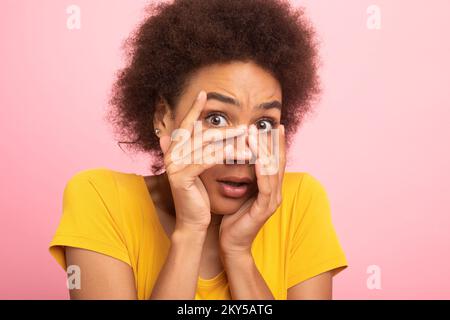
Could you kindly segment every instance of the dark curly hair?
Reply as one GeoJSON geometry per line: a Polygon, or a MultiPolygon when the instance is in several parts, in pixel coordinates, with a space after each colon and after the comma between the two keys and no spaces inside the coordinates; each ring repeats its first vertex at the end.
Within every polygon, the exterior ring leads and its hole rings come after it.
{"type": "Polygon", "coordinates": [[[126,144],[128,149],[135,151],[142,151],[156,156],[156,163],[152,167],[153,173],[161,168],[161,152],[158,138],[154,135],[153,118],[156,106],[162,97],[171,108],[175,108],[187,85],[191,76],[200,68],[208,65],[236,61],[252,61],[273,75],[281,85],[283,103],[281,121],[285,126],[288,147],[294,134],[320,92],[319,80],[317,72],[319,64],[314,30],[305,17],[303,9],[292,7],[287,0],[175,0],[150,5],[145,12],[148,16],[124,44],[127,60],[126,67],[118,72],[110,100],[110,109],[106,117],[113,125],[116,134],[120,136],[119,146],[126,144]]]}

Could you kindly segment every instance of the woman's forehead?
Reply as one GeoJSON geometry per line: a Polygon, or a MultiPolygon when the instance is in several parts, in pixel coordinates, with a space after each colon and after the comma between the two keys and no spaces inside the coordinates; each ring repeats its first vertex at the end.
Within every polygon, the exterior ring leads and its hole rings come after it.
{"type": "Polygon", "coordinates": [[[203,68],[193,75],[184,91],[183,98],[190,100],[194,99],[201,90],[205,90],[208,95],[208,102],[215,104],[228,104],[238,106],[236,107],[260,106],[277,101],[281,104],[282,94],[279,82],[270,74],[255,64],[247,63],[231,63],[233,64],[217,65],[203,68]]]}

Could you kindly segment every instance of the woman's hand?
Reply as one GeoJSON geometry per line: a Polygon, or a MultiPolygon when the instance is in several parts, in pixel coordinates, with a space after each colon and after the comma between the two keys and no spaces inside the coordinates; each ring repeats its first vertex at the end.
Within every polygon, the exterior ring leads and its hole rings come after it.
{"type": "Polygon", "coordinates": [[[224,216],[221,223],[220,230],[220,246],[222,258],[246,256],[251,255],[251,246],[257,234],[266,221],[269,219],[279,206],[282,200],[282,184],[285,168],[286,161],[285,150],[285,139],[284,126],[280,125],[278,145],[279,145],[279,161],[277,164],[277,155],[267,149],[267,145],[262,144],[257,147],[257,129],[253,124],[249,131],[248,141],[251,151],[258,157],[255,163],[255,167],[258,189],[258,194],[246,201],[240,209],[236,213],[224,216]]]}
{"type": "MultiPolygon", "coordinates": [[[[164,162],[173,197],[176,214],[176,229],[187,229],[195,231],[206,231],[209,225],[211,218],[209,197],[206,190],[199,176],[205,170],[215,165],[215,163],[205,163],[202,158],[199,162],[198,155],[204,156],[204,149],[208,146],[218,141],[215,135],[208,134],[208,132],[202,131],[201,134],[202,144],[194,143],[194,139],[200,139],[200,137],[194,135],[194,126],[200,115],[206,103],[206,92],[201,91],[197,98],[194,102],[192,107],[183,120],[177,133],[181,133],[184,137],[181,141],[172,135],[172,139],[167,136],[161,137],[160,141],[164,156],[164,162]],[[190,153],[179,158],[175,151],[183,148],[187,144],[191,144],[190,153]]],[[[228,132],[226,137],[229,138],[245,133],[243,129],[232,132],[228,132]]],[[[221,137],[225,137],[224,133],[221,137]]]]}

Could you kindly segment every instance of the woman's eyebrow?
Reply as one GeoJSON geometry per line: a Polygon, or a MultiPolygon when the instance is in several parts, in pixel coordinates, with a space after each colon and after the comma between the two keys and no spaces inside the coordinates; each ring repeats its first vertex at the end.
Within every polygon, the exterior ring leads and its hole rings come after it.
{"type": "MultiPolygon", "coordinates": [[[[215,92],[208,92],[207,95],[207,100],[216,100],[224,103],[233,105],[238,107],[241,108],[240,102],[231,97],[215,92]]],[[[281,110],[282,105],[280,101],[276,100],[272,101],[263,103],[256,106],[255,107],[255,108],[260,109],[271,109],[275,108],[281,110]]]]}

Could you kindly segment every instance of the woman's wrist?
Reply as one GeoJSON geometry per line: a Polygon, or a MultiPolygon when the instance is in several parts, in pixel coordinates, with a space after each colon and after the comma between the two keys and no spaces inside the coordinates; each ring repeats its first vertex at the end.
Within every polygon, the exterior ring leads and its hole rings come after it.
{"type": "Polygon", "coordinates": [[[152,294],[152,299],[194,299],[198,280],[199,268],[204,244],[206,237],[206,231],[189,228],[178,223],[175,228],[170,238],[170,249],[166,259],[166,262],[161,270],[156,284],[152,294]]]}
{"type": "Polygon", "coordinates": [[[203,246],[203,244],[206,238],[207,233],[207,229],[202,228],[193,226],[179,224],[177,223],[173,232],[171,236],[171,241],[173,245],[184,244],[195,245],[199,245],[203,246]]]}
{"type": "Polygon", "coordinates": [[[223,265],[227,273],[231,272],[238,273],[242,273],[247,271],[251,269],[254,264],[254,259],[251,253],[245,252],[240,253],[222,253],[221,256],[223,265]]]}
{"type": "Polygon", "coordinates": [[[231,264],[229,265],[235,264],[239,264],[241,263],[246,264],[251,261],[252,263],[253,261],[253,257],[251,253],[251,249],[249,248],[250,249],[240,250],[232,250],[234,251],[226,250],[222,249],[220,253],[221,254],[221,258],[224,264],[231,264]]]}

